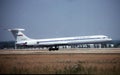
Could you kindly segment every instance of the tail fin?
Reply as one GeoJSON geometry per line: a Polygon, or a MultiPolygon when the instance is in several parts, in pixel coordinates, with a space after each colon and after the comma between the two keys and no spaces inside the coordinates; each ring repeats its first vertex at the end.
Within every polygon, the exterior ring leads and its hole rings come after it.
{"type": "Polygon", "coordinates": [[[8,29],[8,31],[11,31],[13,35],[14,36],[16,41],[18,42],[19,41],[23,41],[31,39],[27,37],[27,36],[22,33],[23,30],[24,32],[24,29],[14,28],[16,29],[8,29]]]}

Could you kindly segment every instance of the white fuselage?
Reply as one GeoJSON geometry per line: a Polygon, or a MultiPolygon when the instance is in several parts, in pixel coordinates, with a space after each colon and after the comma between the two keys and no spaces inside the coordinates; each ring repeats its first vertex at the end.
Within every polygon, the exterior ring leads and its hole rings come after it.
{"type": "Polygon", "coordinates": [[[17,44],[22,45],[24,44],[25,45],[55,45],[68,44],[84,43],[98,43],[99,42],[100,43],[105,42],[113,40],[112,39],[104,35],[95,35],[93,36],[85,36],[71,37],[58,38],[44,39],[31,39],[23,41],[19,41],[15,43],[17,44]]]}

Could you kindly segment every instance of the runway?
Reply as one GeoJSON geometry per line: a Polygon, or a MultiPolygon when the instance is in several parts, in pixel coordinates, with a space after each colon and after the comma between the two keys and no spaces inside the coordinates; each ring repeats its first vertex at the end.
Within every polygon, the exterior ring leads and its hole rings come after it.
{"type": "Polygon", "coordinates": [[[86,53],[84,54],[91,53],[109,53],[107,54],[112,53],[120,53],[120,48],[99,48],[101,49],[97,48],[99,49],[95,48],[81,48],[77,49],[63,49],[56,51],[40,50],[38,49],[19,49],[13,50],[15,49],[7,50],[9,49],[0,50],[0,54],[75,54],[86,53]]]}

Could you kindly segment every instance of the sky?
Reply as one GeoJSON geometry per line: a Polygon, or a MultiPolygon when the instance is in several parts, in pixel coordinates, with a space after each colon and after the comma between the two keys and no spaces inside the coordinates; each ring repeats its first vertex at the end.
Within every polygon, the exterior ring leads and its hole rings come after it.
{"type": "Polygon", "coordinates": [[[12,28],[24,28],[25,30],[24,32],[28,37],[36,39],[56,38],[63,37],[83,36],[94,35],[106,35],[110,37],[114,40],[120,40],[120,31],[119,33],[120,27],[120,0],[0,0],[0,41],[6,41],[15,40],[13,36],[7,29],[12,28]]]}

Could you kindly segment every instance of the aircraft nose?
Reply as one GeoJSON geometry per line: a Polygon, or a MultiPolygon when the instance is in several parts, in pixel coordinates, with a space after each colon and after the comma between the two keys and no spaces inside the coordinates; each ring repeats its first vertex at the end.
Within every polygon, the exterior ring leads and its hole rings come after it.
{"type": "Polygon", "coordinates": [[[110,41],[113,39],[109,38],[107,39],[110,41]]]}

